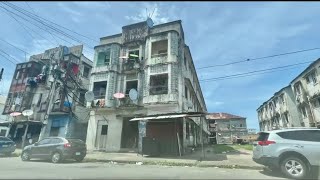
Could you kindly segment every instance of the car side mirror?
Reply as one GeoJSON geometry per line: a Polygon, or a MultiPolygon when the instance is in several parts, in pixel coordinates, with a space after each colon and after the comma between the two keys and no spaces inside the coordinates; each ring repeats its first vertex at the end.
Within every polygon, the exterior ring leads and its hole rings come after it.
{"type": "Polygon", "coordinates": [[[36,146],[38,146],[38,142],[37,142],[33,144],[36,146]]]}

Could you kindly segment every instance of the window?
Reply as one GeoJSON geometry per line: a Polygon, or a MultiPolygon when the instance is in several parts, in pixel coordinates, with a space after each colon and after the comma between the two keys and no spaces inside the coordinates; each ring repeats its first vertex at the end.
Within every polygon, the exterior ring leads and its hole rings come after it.
{"type": "Polygon", "coordinates": [[[21,78],[21,74],[20,70],[16,72],[15,80],[16,79],[17,80],[21,78]]]}
{"type": "Polygon", "coordinates": [[[269,134],[270,133],[259,133],[259,135],[257,139],[257,141],[264,141],[268,140],[269,134]]]}
{"type": "Polygon", "coordinates": [[[129,51],[129,60],[131,60],[138,61],[139,59],[139,50],[135,50],[133,51],[129,51]]]}
{"type": "Polygon", "coordinates": [[[85,105],[85,93],[80,93],[79,97],[79,101],[80,105],[85,105]]]}
{"type": "Polygon", "coordinates": [[[286,123],[289,123],[289,120],[288,113],[285,113],[284,116],[286,123]]]}
{"type": "Polygon", "coordinates": [[[307,114],[306,107],[302,107],[301,110],[303,118],[307,118],[308,117],[307,114]]]}
{"type": "Polygon", "coordinates": [[[300,95],[301,93],[301,91],[300,84],[296,84],[295,86],[294,84],[294,90],[295,88],[296,95],[300,95]]]}
{"type": "Polygon", "coordinates": [[[40,141],[37,143],[40,145],[50,144],[50,139],[44,139],[40,141]]]}
{"type": "Polygon", "coordinates": [[[108,125],[102,125],[101,131],[101,135],[107,135],[108,131],[108,125]]]}
{"type": "Polygon", "coordinates": [[[168,93],[168,74],[163,74],[159,75],[154,75],[150,76],[150,92],[149,90],[150,95],[169,94],[168,93]]]}
{"type": "Polygon", "coordinates": [[[127,81],[126,84],[126,89],[125,94],[128,95],[129,95],[130,90],[133,89],[137,90],[138,88],[138,80],[134,80],[136,81],[127,81]]]}
{"type": "Polygon", "coordinates": [[[88,78],[89,77],[90,69],[89,67],[85,66],[84,65],[83,73],[83,77],[88,78]]]}
{"type": "Polygon", "coordinates": [[[241,125],[240,123],[240,127],[243,127],[242,123],[241,125]]]}
{"type": "Polygon", "coordinates": [[[282,104],[285,104],[284,94],[283,93],[280,97],[282,104]]]}
{"type": "Polygon", "coordinates": [[[104,99],[105,97],[107,85],[107,81],[102,81],[100,82],[94,82],[93,92],[95,96],[95,99],[104,99]]]}
{"type": "Polygon", "coordinates": [[[187,63],[186,56],[184,56],[184,63],[186,70],[187,68],[187,63]]]}
{"type": "Polygon", "coordinates": [[[152,43],[151,56],[154,57],[167,55],[168,44],[168,40],[166,39],[167,40],[163,40],[155,42],[152,43]]]}
{"type": "Polygon", "coordinates": [[[318,130],[298,130],[296,131],[281,132],[277,133],[277,134],[281,137],[285,139],[295,140],[306,141],[320,142],[320,131],[318,130]]]}
{"type": "Polygon", "coordinates": [[[41,107],[40,106],[42,99],[42,94],[43,96],[42,92],[39,96],[39,98],[37,103],[37,107],[41,107]]]}
{"type": "Polygon", "coordinates": [[[56,144],[63,143],[63,140],[58,138],[53,138],[55,139],[51,139],[50,144],[56,144]]]}
{"type": "Polygon", "coordinates": [[[188,89],[185,85],[185,98],[188,99],[188,89]]]}
{"type": "Polygon", "coordinates": [[[110,58],[111,60],[110,55],[110,49],[105,52],[100,52],[98,53],[97,66],[102,66],[109,65],[110,63],[110,58]]]}

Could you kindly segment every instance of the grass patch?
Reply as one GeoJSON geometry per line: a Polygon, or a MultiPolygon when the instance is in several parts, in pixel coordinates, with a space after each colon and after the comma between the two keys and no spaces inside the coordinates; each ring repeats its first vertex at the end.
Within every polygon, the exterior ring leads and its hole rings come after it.
{"type": "Polygon", "coordinates": [[[248,144],[244,145],[230,145],[216,144],[218,145],[214,145],[213,148],[214,153],[219,154],[223,152],[234,151],[238,150],[243,149],[250,151],[254,150],[253,149],[253,145],[248,144]]]}
{"type": "Polygon", "coordinates": [[[220,154],[219,153],[230,151],[234,151],[235,149],[231,146],[233,145],[225,145],[221,144],[217,144],[213,146],[213,149],[214,153],[220,154]]]}
{"type": "Polygon", "coordinates": [[[237,149],[243,149],[251,151],[253,150],[253,145],[249,144],[244,144],[246,145],[232,145],[234,148],[235,149],[239,150],[237,149]]]}

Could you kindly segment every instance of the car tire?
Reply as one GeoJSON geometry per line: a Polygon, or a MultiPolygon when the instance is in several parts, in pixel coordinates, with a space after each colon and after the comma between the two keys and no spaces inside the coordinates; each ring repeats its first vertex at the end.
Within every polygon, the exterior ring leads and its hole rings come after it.
{"type": "Polygon", "coordinates": [[[288,177],[292,179],[305,179],[307,175],[309,170],[307,165],[304,161],[299,158],[295,157],[292,156],[292,157],[285,158],[282,162],[281,160],[281,165],[280,163],[282,173],[283,173],[288,177]]]}
{"type": "Polygon", "coordinates": [[[29,161],[30,159],[30,152],[28,151],[23,151],[21,155],[22,162],[23,161],[29,161]]]}
{"type": "Polygon", "coordinates": [[[51,162],[54,163],[60,163],[62,160],[62,154],[58,152],[54,152],[51,157],[51,162]]]}
{"type": "Polygon", "coordinates": [[[80,157],[75,157],[75,159],[78,163],[79,162],[83,161],[84,157],[82,156],[80,157]]]}

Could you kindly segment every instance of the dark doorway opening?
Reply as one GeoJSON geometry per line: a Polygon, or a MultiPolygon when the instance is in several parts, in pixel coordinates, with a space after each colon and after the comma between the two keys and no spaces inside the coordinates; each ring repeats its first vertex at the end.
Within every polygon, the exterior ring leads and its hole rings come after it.
{"type": "Polygon", "coordinates": [[[136,149],[138,146],[138,121],[128,121],[133,118],[124,118],[123,121],[122,133],[121,142],[121,148],[132,149],[136,149]]]}

